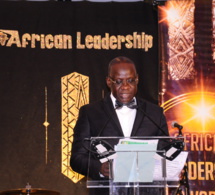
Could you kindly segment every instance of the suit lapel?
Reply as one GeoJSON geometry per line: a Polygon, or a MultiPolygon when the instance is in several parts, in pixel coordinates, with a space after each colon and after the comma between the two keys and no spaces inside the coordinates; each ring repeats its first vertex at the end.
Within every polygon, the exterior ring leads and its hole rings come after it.
{"type": "Polygon", "coordinates": [[[108,116],[111,116],[112,120],[113,121],[115,122],[118,128],[117,131],[119,131],[122,136],[124,136],[119,120],[113,106],[112,100],[111,100],[110,96],[106,96],[104,99],[104,108],[105,110],[108,114],[108,116]]]}
{"type": "Polygon", "coordinates": [[[143,113],[141,110],[141,109],[145,110],[145,105],[146,107],[145,103],[137,98],[137,104],[139,108],[140,109],[137,109],[136,117],[134,123],[132,131],[131,136],[135,136],[139,127],[141,124],[143,120],[145,115],[143,113]]]}

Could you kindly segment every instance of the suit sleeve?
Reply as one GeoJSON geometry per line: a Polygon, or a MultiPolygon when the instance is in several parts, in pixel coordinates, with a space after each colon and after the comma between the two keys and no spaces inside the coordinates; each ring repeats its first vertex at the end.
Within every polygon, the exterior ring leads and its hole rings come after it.
{"type": "Polygon", "coordinates": [[[89,118],[87,114],[87,108],[88,107],[84,106],[80,108],[78,119],[74,129],[74,137],[72,145],[72,152],[70,162],[72,169],[76,172],[95,179],[99,177],[99,172],[101,165],[100,161],[92,157],[91,157],[89,162],[89,157],[90,141],[84,141],[85,138],[90,138],[91,136],[90,132],[91,132],[89,120],[89,118]],[[88,171],[88,165],[89,167],[89,174],[88,171]]]}

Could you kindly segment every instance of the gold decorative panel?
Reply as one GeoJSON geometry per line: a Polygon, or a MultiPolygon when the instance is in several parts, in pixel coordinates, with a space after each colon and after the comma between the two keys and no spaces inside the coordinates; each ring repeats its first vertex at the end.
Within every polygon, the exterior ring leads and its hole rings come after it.
{"type": "Polygon", "coordinates": [[[71,151],[73,139],[73,130],[76,123],[79,111],[79,108],[83,105],[89,103],[89,77],[82,75],[78,73],[75,72],[70,74],[63,77],[62,77],[61,81],[62,95],[62,105],[61,109],[62,115],[62,138],[61,136],[62,142],[62,146],[61,150],[62,156],[61,169],[62,173],[70,179],[75,183],[76,183],[84,177],[84,176],[79,174],[75,172],[71,169],[70,164],[71,151]]]}
{"type": "Polygon", "coordinates": [[[193,61],[194,53],[194,8],[195,10],[194,0],[188,0],[174,1],[167,1],[167,8],[166,12],[167,14],[168,30],[169,42],[168,40],[169,54],[168,69],[169,75],[169,79],[173,80],[188,79],[193,79],[195,75],[194,64],[194,59],[193,61]]]}

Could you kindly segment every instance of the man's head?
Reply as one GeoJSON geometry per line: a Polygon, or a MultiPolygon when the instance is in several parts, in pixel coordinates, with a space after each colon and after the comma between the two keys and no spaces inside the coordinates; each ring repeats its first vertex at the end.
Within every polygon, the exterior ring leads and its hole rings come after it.
{"type": "Polygon", "coordinates": [[[121,56],[123,57],[118,57],[113,59],[109,64],[108,71],[108,75],[106,79],[106,82],[112,93],[115,98],[119,101],[124,104],[126,104],[131,101],[136,94],[137,92],[138,77],[134,63],[129,58],[125,57],[121,56]]]}

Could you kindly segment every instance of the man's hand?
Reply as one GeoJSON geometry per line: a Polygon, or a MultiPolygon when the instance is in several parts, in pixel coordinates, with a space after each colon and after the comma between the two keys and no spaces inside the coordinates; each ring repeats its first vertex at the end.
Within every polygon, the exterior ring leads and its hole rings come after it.
{"type": "Polygon", "coordinates": [[[109,164],[110,163],[106,162],[102,164],[100,171],[101,174],[106,177],[109,177],[109,164]]]}

